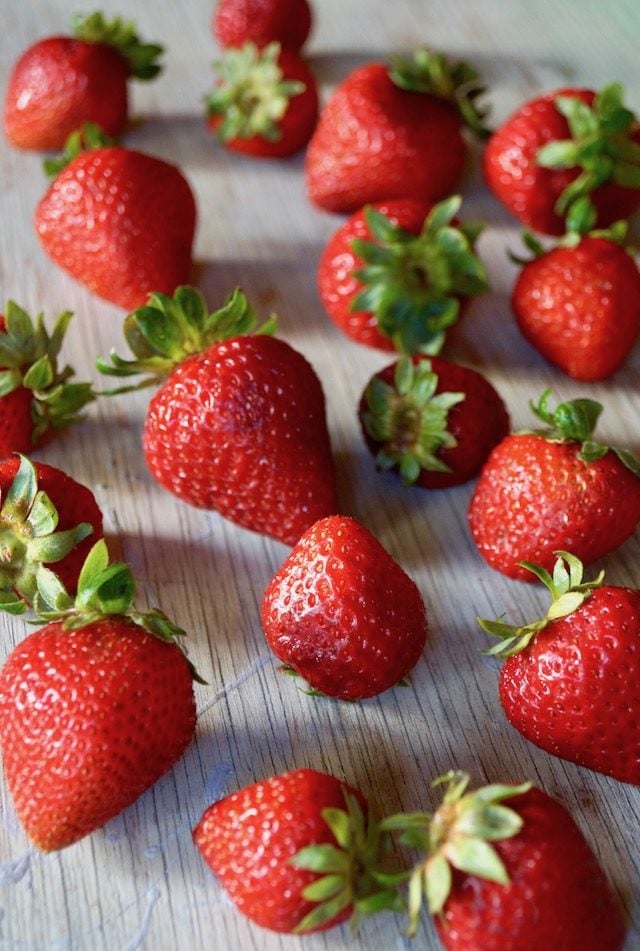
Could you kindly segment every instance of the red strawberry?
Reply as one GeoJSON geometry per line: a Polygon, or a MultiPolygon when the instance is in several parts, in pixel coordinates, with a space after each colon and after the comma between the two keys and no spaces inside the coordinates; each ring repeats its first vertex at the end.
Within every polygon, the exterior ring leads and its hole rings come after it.
{"type": "Polygon", "coordinates": [[[104,541],[96,543],[83,567],[75,604],[52,575],[40,583],[35,609],[50,622],[24,639],[11,653],[0,673],[0,738],[6,779],[19,818],[31,840],[44,852],[66,847],[96,829],[130,805],[175,763],[193,736],[196,718],[191,669],[174,639],[182,632],[157,610],[141,615],[130,608],[135,585],[127,565],[109,565],[104,541]]]}
{"type": "Polygon", "coordinates": [[[72,313],[67,311],[58,316],[51,334],[46,330],[42,313],[34,323],[27,313],[12,301],[6,304],[6,317],[0,316],[0,460],[16,452],[29,453],[56,432],[80,420],[82,407],[96,398],[90,383],[69,383],[75,371],[69,366],[59,369],[57,359],[72,313]]]}
{"type": "Polygon", "coordinates": [[[445,329],[458,319],[469,296],[487,289],[486,275],[481,261],[474,252],[474,243],[481,229],[477,224],[461,225],[454,219],[462,200],[455,196],[433,207],[413,198],[378,203],[360,210],[339,228],[327,244],[319,262],[318,285],[321,300],[331,319],[350,337],[360,343],[389,351],[436,353],[443,347],[445,329]]]}
{"type": "Polygon", "coordinates": [[[427,622],[423,600],[415,584],[368,530],[353,518],[332,516],[320,520],[308,529],[268,585],[262,603],[262,624],[269,645],[278,658],[321,693],[342,699],[355,700],[374,696],[398,683],[416,664],[425,645],[427,622]]]}
{"type": "Polygon", "coordinates": [[[559,404],[552,413],[547,406],[550,391],[546,390],[533,412],[547,425],[547,429],[510,434],[493,450],[481,472],[469,508],[469,523],[474,540],[480,552],[492,567],[513,578],[531,580],[530,573],[518,563],[527,560],[552,571],[557,549],[570,550],[587,565],[617,548],[632,535],[640,519],[640,462],[627,451],[610,449],[593,441],[592,433],[603,406],[591,400],[579,399],[559,404]]]}
{"type": "Polygon", "coordinates": [[[472,369],[448,362],[438,357],[404,357],[375,374],[364,391],[359,408],[359,417],[367,447],[375,455],[378,468],[398,470],[405,484],[415,484],[427,488],[443,488],[464,483],[476,475],[494,446],[506,436],[509,430],[509,417],[502,399],[486,378],[472,369]]]}
{"type": "Polygon", "coordinates": [[[191,267],[191,251],[196,219],[195,201],[189,185],[177,167],[140,152],[116,146],[100,146],[80,152],[80,135],[70,143],[70,161],[58,174],[36,209],[35,224],[42,246],[52,260],[97,295],[126,309],[139,307],[153,290],[172,293],[179,284],[188,280],[191,267]]]}
{"type": "Polygon", "coordinates": [[[395,60],[391,69],[381,64],[369,64],[355,70],[337,87],[321,113],[319,123],[308,147],[306,167],[307,188],[310,199],[321,208],[331,211],[352,213],[368,203],[401,198],[414,198],[429,202],[438,201],[455,191],[460,181],[467,152],[461,129],[464,119],[478,134],[483,134],[482,117],[475,107],[475,100],[482,91],[477,73],[464,63],[450,64],[442,55],[419,50],[412,61],[395,60]]]}
{"type": "Polygon", "coordinates": [[[603,585],[604,571],[592,582],[583,582],[583,564],[570,553],[559,551],[552,576],[537,565],[523,563],[524,567],[545,584],[552,596],[552,602],[545,618],[522,626],[512,626],[501,621],[480,621],[484,630],[500,639],[500,644],[486,652],[507,658],[500,672],[500,700],[508,720],[526,738],[551,754],[613,777],[623,782],[640,785],[640,741],[638,731],[640,704],[637,687],[640,670],[640,590],[603,585]]]}
{"type": "Polygon", "coordinates": [[[628,218],[640,203],[640,127],[634,115],[623,105],[623,90],[618,82],[605,87],[598,93],[585,89],[563,89],[537,97],[523,105],[493,134],[486,147],[484,158],[484,174],[488,186],[511,213],[527,226],[544,233],[559,235],[565,232],[565,217],[572,203],[578,198],[589,195],[597,211],[597,223],[606,226],[620,219],[628,218]]]}
{"type": "Polygon", "coordinates": [[[76,16],[73,21],[74,36],[53,36],[39,41],[26,50],[15,65],[10,77],[5,99],[4,119],[6,135],[13,145],[24,149],[53,150],[62,148],[68,136],[88,121],[96,123],[109,135],[118,135],[126,126],[128,106],[127,84],[128,78],[151,79],[159,73],[161,67],[154,62],[163,49],[156,44],[142,44],[136,34],[134,24],[117,17],[107,22],[101,13],[97,12],[86,17],[76,16]]]}
{"type": "Polygon", "coordinates": [[[215,9],[212,26],[215,38],[221,47],[241,47],[246,41],[251,41],[261,48],[274,41],[278,42],[283,48],[298,52],[308,37],[312,23],[312,15],[311,8],[307,0],[219,0],[215,9]]]}
{"type": "Polygon", "coordinates": [[[137,359],[129,362],[114,355],[112,365],[98,361],[100,371],[120,376],[150,373],[139,386],[163,383],[149,404],[143,439],[145,457],[151,472],[161,485],[193,506],[215,509],[234,522],[292,545],[314,521],[337,510],[336,486],[321,385],[308,361],[288,344],[271,336],[272,326],[253,333],[257,318],[245,296],[236,290],[221,309],[209,315],[203,297],[193,288],[181,287],[172,299],[152,293],[149,304],[125,320],[126,337],[137,359]]]}
{"type": "Polygon", "coordinates": [[[260,51],[253,43],[246,43],[242,48],[228,50],[223,60],[216,64],[219,81],[207,98],[209,127],[217,133],[219,139],[231,150],[256,157],[276,158],[290,156],[305,146],[311,136],[317,119],[318,99],[314,76],[300,57],[294,52],[280,48],[279,44],[273,42],[260,51]]]}

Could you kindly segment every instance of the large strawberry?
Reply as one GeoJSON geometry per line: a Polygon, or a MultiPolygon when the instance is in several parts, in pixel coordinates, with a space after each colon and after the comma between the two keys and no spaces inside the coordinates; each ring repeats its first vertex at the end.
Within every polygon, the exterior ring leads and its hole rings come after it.
{"type": "Polygon", "coordinates": [[[153,475],[164,487],[191,505],[215,509],[236,523],[291,544],[317,519],[337,511],[336,485],[321,384],[307,360],[286,343],[271,336],[272,325],[255,332],[256,315],[243,293],[235,291],[222,308],[210,315],[201,294],[191,287],[180,287],[172,298],[152,293],[149,303],[125,320],[125,336],[136,358],[130,362],[113,355],[111,364],[98,360],[99,370],[119,376],[147,374],[136,388],[162,383],[149,405],[143,433],[144,456],[153,475]]]}
{"type": "Polygon", "coordinates": [[[545,94],[526,102],[495,132],[487,144],[484,157],[484,173],[488,186],[511,213],[527,226],[544,233],[559,235],[565,232],[565,217],[572,203],[580,197],[589,196],[597,211],[598,225],[604,226],[629,217],[640,203],[640,126],[634,114],[624,106],[621,84],[612,83],[597,93],[589,89],[569,88],[545,94]]]}
{"type": "Polygon", "coordinates": [[[467,154],[461,126],[466,123],[483,135],[482,116],[474,102],[483,90],[477,72],[464,63],[450,63],[440,54],[420,49],[412,60],[395,59],[391,67],[376,63],[365,65],[355,70],[338,86],[325,106],[307,151],[306,172],[308,195],[315,204],[328,211],[353,213],[368,203],[399,198],[414,198],[430,202],[438,201],[455,191],[459,184],[467,154]]]}
{"type": "Polygon", "coordinates": [[[152,290],[172,293],[178,285],[188,280],[191,268],[191,252],[196,220],[195,201],[189,184],[176,166],[141,152],[113,145],[102,145],[104,140],[91,127],[69,138],[66,164],[54,163],[58,174],[36,208],[35,226],[43,247],[52,260],[97,295],[126,309],[132,309],[142,304],[152,290]]]}
{"type": "Polygon", "coordinates": [[[482,225],[461,224],[454,219],[462,200],[454,196],[434,206],[414,198],[376,203],[357,212],[337,230],[324,249],[318,268],[318,288],[322,302],[332,320],[350,337],[360,343],[390,351],[437,353],[444,343],[446,329],[459,318],[467,299],[488,289],[484,266],[473,248],[482,225]]]}
{"type": "Polygon", "coordinates": [[[67,311],[58,316],[51,333],[46,330],[42,313],[34,322],[26,312],[12,300],[6,304],[4,317],[0,315],[0,460],[16,452],[28,453],[55,433],[79,421],[83,407],[96,398],[90,383],[70,382],[75,372],[70,366],[58,368],[58,357],[72,313],[67,311]]]}
{"type": "Polygon", "coordinates": [[[604,571],[592,582],[583,581],[583,564],[570,553],[559,551],[552,575],[541,567],[524,561],[523,567],[544,583],[553,598],[545,618],[518,627],[502,621],[479,621],[484,630],[500,639],[498,645],[486,652],[507,658],[500,672],[500,700],[509,722],[530,741],[550,753],[628,783],[640,785],[640,699],[637,688],[640,671],[640,590],[603,585],[604,571]]]}
{"type": "Polygon", "coordinates": [[[531,581],[531,573],[518,564],[522,561],[534,562],[551,572],[557,549],[569,550],[587,564],[618,548],[634,531],[640,519],[640,462],[628,451],[610,448],[593,441],[592,433],[603,406],[589,399],[578,399],[559,404],[553,412],[548,408],[549,390],[532,409],[546,426],[539,430],[511,434],[495,447],[481,471],[469,509],[469,525],[478,550],[492,567],[513,578],[531,581]]]}
{"type": "Polygon", "coordinates": [[[63,848],[94,831],[131,804],[176,762],[193,736],[195,725],[193,671],[175,640],[183,632],[156,609],[140,615],[131,605],[135,586],[128,566],[109,563],[105,542],[95,544],[83,566],[74,603],[52,573],[41,573],[35,608],[48,623],[24,639],[10,654],[0,672],[0,739],[6,779],[19,819],[31,840],[44,852],[63,848]]]}
{"type": "Polygon", "coordinates": [[[318,101],[315,79],[309,68],[295,52],[281,48],[279,44],[273,43],[260,50],[252,43],[247,43],[238,49],[230,49],[215,66],[218,80],[214,89],[207,97],[208,124],[222,142],[231,150],[256,157],[273,158],[290,156],[305,146],[311,136],[317,119],[318,101]]]}
{"type": "Polygon", "coordinates": [[[351,517],[331,516],[318,521],[307,530],[268,585],[262,601],[262,624],[269,645],[279,659],[321,693],[346,700],[356,700],[374,696],[398,683],[416,664],[424,647],[427,631],[427,619],[422,597],[415,584],[366,527],[351,517]]]}
{"type": "Polygon", "coordinates": [[[215,38],[222,47],[239,47],[249,41],[261,48],[276,40],[283,48],[298,52],[308,37],[312,23],[312,12],[308,0],[219,0],[214,11],[212,26],[215,38]]]}
{"type": "Polygon", "coordinates": [[[5,97],[4,120],[7,137],[16,146],[26,149],[50,150],[62,148],[68,136],[88,121],[96,123],[109,135],[118,135],[126,125],[128,110],[127,82],[130,77],[147,80],[157,75],[161,68],[155,61],[163,49],[160,45],[141,43],[135,31],[135,25],[118,17],[108,22],[99,11],[85,17],[75,16],[72,22],[74,36],[51,36],[37,42],[23,53],[12,70],[5,97]]]}

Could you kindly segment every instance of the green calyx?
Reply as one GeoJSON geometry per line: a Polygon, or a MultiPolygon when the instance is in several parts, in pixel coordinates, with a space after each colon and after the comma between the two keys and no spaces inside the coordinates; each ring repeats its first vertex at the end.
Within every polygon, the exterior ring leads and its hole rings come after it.
{"type": "Polygon", "coordinates": [[[80,412],[85,405],[96,398],[90,383],[69,383],[75,372],[71,366],[58,369],[58,357],[72,313],[67,310],[58,316],[50,334],[46,331],[43,315],[39,314],[35,322],[16,302],[8,301],[5,310],[4,330],[0,331],[0,399],[20,387],[24,387],[32,392],[31,416],[32,424],[32,441],[35,446],[49,429],[59,430],[79,421],[82,417],[80,412]]]}
{"type": "Polygon", "coordinates": [[[95,12],[87,16],[75,15],[72,19],[72,28],[75,36],[82,41],[90,43],[103,43],[114,47],[128,63],[130,75],[138,79],[147,80],[154,78],[161,70],[161,65],[157,63],[157,59],[164,51],[164,47],[157,44],[142,43],[137,35],[135,23],[131,21],[124,21],[120,16],[108,21],[101,12],[95,12]]]}
{"type": "Polygon", "coordinates": [[[440,449],[456,447],[456,438],[447,430],[448,410],[465,399],[465,393],[446,392],[436,393],[439,378],[432,368],[431,362],[427,357],[415,364],[410,357],[401,357],[396,364],[392,386],[375,374],[365,391],[366,410],[363,415],[363,424],[368,435],[381,446],[376,456],[376,463],[383,471],[397,467],[405,484],[414,484],[423,470],[446,472],[452,471],[438,456],[440,449]]]}
{"type": "Polygon", "coordinates": [[[376,318],[378,330],[392,341],[399,352],[438,354],[444,342],[446,329],[457,320],[460,308],[459,297],[476,295],[486,291],[488,284],[484,266],[474,250],[474,244],[483,226],[476,223],[453,225],[452,221],[461,206],[460,196],[453,196],[434,206],[425,220],[421,233],[417,236],[392,223],[389,219],[371,206],[367,206],[363,214],[372,240],[353,239],[352,249],[365,264],[353,274],[365,287],[355,296],[350,305],[352,311],[372,312],[376,318]]]}
{"type": "Polygon", "coordinates": [[[96,123],[85,122],[80,129],[75,130],[67,138],[62,152],[57,158],[51,158],[43,160],[43,169],[47,177],[53,179],[79,155],[83,152],[115,145],[115,139],[106,135],[96,123]]]}
{"type": "MultiPolygon", "coordinates": [[[[595,228],[597,217],[596,209],[588,196],[584,196],[575,200],[568,211],[566,218],[566,233],[554,246],[569,248],[576,247],[584,237],[601,238],[622,246],[626,238],[628,230],[628,221],[620,220],[615,222],[605,229],[595,228]]],[[[533,233],[525,229],[522,234],[522,239],[525,246],[530,253],[529,257],[509,253],[509,257],[512,262],[521,265],[525,265],[549,252],[553,248],[543,245],[533,233]]]]}
{"type": "Polygon", "coordinates": [[[218,78],[215,89],[205,98],[209,117],[221,116],[222,120],[216,130],[219,138],[224,142],[234,139],[243,139],[259,136],[270,142],[280,141],[282,135],[280,123],[288,107],[291,98],[305,91],[305,84],[299,81],[285,79],[278,62],[281,48],[279,43],[270,43],[261,50],[253,43],[249,42],[237,49],[229,49],[223,59],[213,64],[218,78]]]}
{"type": "Polygon", "coordinates": [[[480,139],[486,139],[491,134],[490,129],[484,123],[488,110],[479,106],[477,101],[486,91],[486,87],[478,72],[468,64],[462,61],[454,63],[442,54],[422,48],[416,51],[412,58],[390,57],[391,67],[389,74],[393,82],[402,89],[434,95],[449,101],[455,106],[467,127],[480,139]]]}
{"type": "Polygon", "coordinates": [[[258,328],[255,311],[242,291],[236,289],[229,296],[222,307],[211,314],[201,293],[190,285],[176,288],[173,298],[161,293],[151,293],[147,304],[126,317],[124,323],[124,335],[135,359],[125,360],[112,351],[110,363],[98,357],[96,364],[101,373],[121,377],[143,374],[143,379],[137,384],[106,391],[108,396],[159,384],[175,367],[189,357],[215,344],[234,337],[253,333],[270,334],[275,331],[276,321],[275,316],[258,328]]]}

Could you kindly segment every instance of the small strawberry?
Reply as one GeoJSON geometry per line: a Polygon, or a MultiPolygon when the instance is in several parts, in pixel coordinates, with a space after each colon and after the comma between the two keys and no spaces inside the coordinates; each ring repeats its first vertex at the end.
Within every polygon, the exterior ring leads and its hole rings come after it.
{"type": "Polygon", "coordinates": [[[490,138],[484,154],[484,174],[488,186],[509,211],[525,225],[543,233],[562,235],[565,230],[565,217],[572,203],[580,197],[589,196],[597,211],[597,224],[602,227],[630,216],[640,203],[640,126],[634,114],[624,106],[622,85],[614,82],[597,93],[589,89],[567,88],[537,97],[521,106],[490,138]]]}
{"type": "Polygon", "coordinates": [[[0,672],[0,739],[6,779],[20,821],[31,840],[44,852],[64,848],[92,832],[127,807],[172,767],[194,735],[195,721],[192,669],[175,641],[183,632],[156,609],[141,615],[131,607],[135,586],[129,567],[119,564],[109,565],[105,541],[97,542],[82,568],[75,603],[52,573],[41,573],[34,607],[47,624],[28,636],[11,652],[0,672]]]}
{"type": "Polygon", "coordinates": [[[425,645],[427,622],[423,600],[415,584],[369,531],[354,518],[331,516],[318,521],[306,531],[271,581],[264,594],[261,611],[263,628],[270,648],[291,670],[305,678],[314,689],[329,696],[352,701],[372,697],[397,684],[416,664],[425,645]]]}
{"type": "Polygon", "coordinates": [[[249,41],[261,48],[276,40],[284,48],[297,53],[307,40],[312,24],[312,11],[308,0],[218,0],[214,13],[212,25],[214,35],[220,47],[239,47],[249,41]]]}
{"type": "Polygon", "coordinates": [[[62,148],[68,136],[88,121],[96,123],[109,135],[119,135],[127,123],[128,103],[127,82],[130,77],[147,80],[156,76],[161,68],[155,61],[164,49],[156,44],[142,44],[135,32],[135,24],[123,21],[119,16],[108,22],[101,13],[96,12],[86,17],[75,16],[72,22],[74,36],[54,36],[38,41],[22,54],[12,71],[5,98],[4,117],[6,136],[12,144],[22,149],[53,150],[62,148]]]}
{"type": "Polygon", "coordinates": [[[469,509],[469,524],[476,546],[490,566],[513,578],[531,580],[531,574],[518,563],[524,561],[533,562],[551,572],[557,549],[570,550],[587,565],[617,548],[632,535],[640,519],[640,462],[628,451],[610,448],[592,441],[592,433],[603,406],[585,398],[559,404],[553,412],[548,407],[549,389],[531,409],[547,425],[544,429],[511,434],[495,447],[481,471],[469,509]]]}
{"type": "Polygon", "coordinates": [[[215,64],[219,82],[207,98],[208,124],[227,148],[253,157],[274,158],[290,156],[306,145],[314,129],[318,111],[318,98],[314,76],[300,57],[294,52],[282,48],[275,42],[260,50],[252,43],[247,43],[240,48],[228,50],[223,59],[215,64]]]}
{"type": "Polygon", "coordinates": [[[474,251],[474,244],[482,226],[475,224],[462,225],[454,219],[462,200],[454,196],[434,206],[413,198],[378,203],[360,210],[341,226],[326,245],[318,266],[318,290],[326,311],[339,328],[357,342],[389,351],[437,353],[443,347],[446,329],[458,319],[469,297],[484,292],[488,287],[484,266],[474,251]]]}
{"type": "Polygon", "coordinates": [[[58,316],[51,334],[45,328],[43,315],[39,314],[35,322],[14,301],[8,301],[4,317],[0,315],[0,461],[15,452],[29,453],[53,434],[79,421],[83,407],[96,398],[90,383],[70,383],[75,371],[68,365],[59,370],[57,360],[72,313],[67,311],[58,316]]]}
{"type": "Polygon", "coordinates": [[[57,175],[36,209],[35,226],[43,248],[52,260],[97,295],[126,309],[132,309],[142,304],[152,290],[172,293],[179,284],[188,280],[191,268],[191,252],[196,220],[195,202],[190,186],[177,167],[144,153],[113,145],[105,145],[99,130],[90,126],[69,139],[64,160],[47,164],[57,175]]]}
{"type": "Polygon", "coordinates": [[[498,645],[485,652],[506,658],[500,673],[500,700],[508,721],[526,738],[549,753],[625,782],[640,785],[640,734],[638,728],[640,705],[637,686],[640,675],[640,590],[603,585],[604,572],[591,582],[583,581],[583,564],[570,553],[558,551],[552,576],[542,567],[524,561],[521,566],[543,582],[553,598],[545,618],[518,627],[498,621],[480,620],[482,628],[499,639],[498,645]]]}
{"type": "Polygon", "coordinates": [[[391,68],[375,62],[356,69],[335,90],[323,110],[307,151],[306,172],[308,195],[315,204],[328,211],[353,213],[368,203],[404,198],[435,202],[451,194],[458,187],[467,155],[467,148],[461,131],[465,122],[479,135],[486,134],[475,101],[483,91],[477,72],[463,62],[451,64],[440,54],[420,49],[412,60],[393,59],[391,68]]]}
{"type": "Polygon", "coordinates": [[[272,324],[255,331],[256,315],[243,293],[234,291],[221,309],[209,315],[204,298],[192,287],[180,287],[172,298],[152,293],[148,304],[125,319],[125,335],[136,359],[128,362],[113,354],[111,364],[98,360],[100,372],[121,376],[147,374],[137,386],[118,389],[116,393],[162,383],[149,405],[143,433],[144,454],[150,471],[160,484],[191,505],[216,510],[232,521],[292,545],[312,522],[337,510],[336,485],[321,384],[307,360],[286,343],[271,336],[272,324]]]}
{"type": "Polygon", "coordinates": [[[366,444],[375,457],[378,468],[398,470],[405,484],[416,484],[425,488],[443,488],[464,483],[477,474],[490,452],[509,432],[509,417],[502,399],[486,378],[472,369],[448,362],[438,357],[404,357],[375,374],[368,383],[360,402],[359,417],[366,444]]]}

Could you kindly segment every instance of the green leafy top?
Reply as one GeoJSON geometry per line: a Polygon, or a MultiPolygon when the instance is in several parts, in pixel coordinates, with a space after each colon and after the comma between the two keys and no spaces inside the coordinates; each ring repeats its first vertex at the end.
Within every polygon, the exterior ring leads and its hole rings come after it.
{"type": "Polygon", "coordinates": [[[76,38],[89,43],[103,43],[114,47],[128,63],[130,75],[138,79],[147,80],[154,78],[161,70],[162,66],[155,61],[164,51],[164,47],[157,44],[142,43],[137,35],[135,23],[131,21],[124,21],[120,16],[108,21],[101,12],[97,11],[87,16],[79,14],[72,17],[72,28],[76,38]]]}
{"type": "Polygon", "coordinates": [[[219,79],[216,86],[206,99],[209,117],[221,116],[222,120],[216,131],[222,141],[259,136],[271,142],[279,141],[282,136],[280,122],[288,108],[291,98],[305,91],[305,84],[297,80],[285,79],[278,61],[281,50],[280,43],[272,42],[261,50],[251,41],[239,48],[227,50],[223,59],[213,64],[219,79]]]}
{"type": "Polygon", "coordinates": [[[92,122],[85,122],[80,129],[75,130],[66,139],[62,153],[57,158],[48,158],[43,161],[43,169],[46,176],[53,179],[74,159],[83,152],[115,145],[117,141],[104,133],[100,126],[92,122]]]}
{"type": "Polygon", "coordinates": [[[4,330],[0,330],[0,399],[20,387],[31,390],[33,395],[31,407],[32,431],[32,443],[37,444],[49,429],[58,430],[77,422],[82,418],[80,411],[85,405],[96,398],[90,383],[74,383],[68,382],[75,372],[70,366],[58,369],[58,356],[72,313],[66,310],[57,317],[51,335],[46,330],[42,313],[33,321],[26,311],[13,301],[9,301],[5,307],[4,330]]]}
{"type": "Polygon", "coordinates": [[[474,244],[483,226],[476,223],[452,224],[461,204],[460,196],[453,196],[434,206],[425,220],[421,233],[417,236],[392,223],[389,219],[371,206],[365,208],[364,215],[372,240],[353,239],[352,249],[364,262],[365,266],[355,271],[354,275],[365,287],[350,303],[350,310],[372,312],[376,318],[378,330],[392,341],[398,351],[406,353],[437,353],[443,347],[445,329],[456,321],[460,307],[459,297],[480,294],[488,288],[484,265],[474,251],[474,244]]]}
{"type": "Polygon", "coordinates": [[[516,264],[525,265],[549,252],[554,247],[576,247],[584,237],[602,238],[619,245],[624,243],[628,230],[628,221],[620,220],[615,222],[605,229],[595,228],[597,217],[596,209],[588,196],[582,196],[574,201],[569,210],[566,217],[566,232],[555,245],[550,247],[543,245],[533,233],[525,229],[522,234],[523,242],[532,255],[528,258],[521,255],[509,254],[510,259],[516,264]]]}

